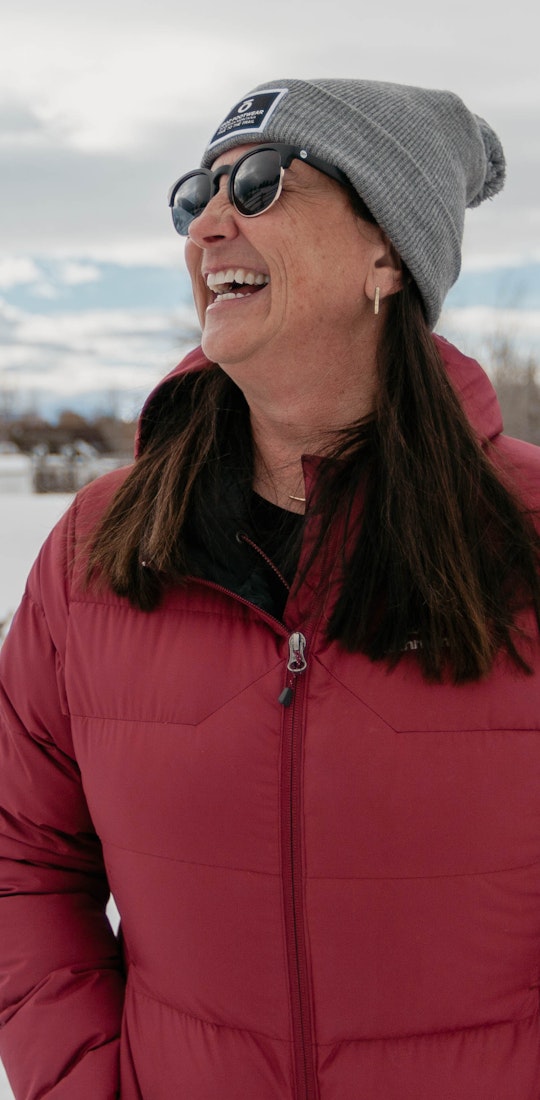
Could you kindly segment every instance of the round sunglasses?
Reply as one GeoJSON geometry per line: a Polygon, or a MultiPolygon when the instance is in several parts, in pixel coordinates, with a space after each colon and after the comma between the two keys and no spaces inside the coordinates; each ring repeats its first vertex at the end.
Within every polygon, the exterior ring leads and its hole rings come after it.
{"type": "Polygon", "coordinates": [[[300,147],[280,143],[258,146],[245,153],[232,165],[222,165],[214,171],[204,168],[195,169],[178,179],[170,189],[168,200],[175,229],[182,236],[188,235],[190,225],[203,211],[218,191],[222,175],[228,177],[227,198],[242,217],[255,217],[267,211],[278,199],[281,193],[284,173],[294,159],[303,161],[329,177],[343,184],[348,184],[347,177],[338,169],[300,147]]]}

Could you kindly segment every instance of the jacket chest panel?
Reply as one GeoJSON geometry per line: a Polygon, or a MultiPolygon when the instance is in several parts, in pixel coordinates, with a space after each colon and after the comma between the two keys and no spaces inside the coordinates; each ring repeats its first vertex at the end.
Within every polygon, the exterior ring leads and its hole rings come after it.
{"type": "Polygon", "coordinates": [[[315,665],[310,682],[310,706],[317,714],[317,736],[312,738],[309,711],[306,716],[304,803],[307,836],[312,838],[310,872],[322,875],[412,876],[473,874],[533,864],[540,860],[540,749],[538,680],[511,674],[486,684],[469,685],[453,690],[454,704],[445,685],[427,685],[409,665],[387,673],[384,666],[330,650],[315,665]]]}
{"type": "Polygon", "coordinates": [[[163,609],[145,615],[121,600],[100,603],[78,602],[71,605],[66,654],[66,679],[69,707],[72,714],[109,719],[181,723],[196,726],[227,705],[272,669],[280,669],[286,650],[285,642],[271,631],[266,623],[237,601],[212,596],[202,605],[187,592],[183,600],[180,594],[168,599],[163,609]]]}
{"type": "Polygon", "coordinates": [[[279,873],[279,780],[282,709],[277,700],[284,677],[286,644],[263,624],[240,621],[237,632],[234,619],[192,611],[143,616],[123,607],[78,604],[72,610],[66,665],[67,694],[72,715],[74,746],[92,816],[101,838],[117,845],[170,858],[273,874],[279,873]],[[144,659],[135,668],[128,654],[144,652],[144,659]]]}
{"type": "MultiPolygon", "coordinates": [[[[519,672],[504,655],[499,656],[490,676],[483,681],[456,686],[450,683],[430,684],[423,679],[414,654],[406,654],[391,672],[383,662],[372,662],[360,655],[344,653],[334,646],[329,646],[319,656],[320,662],[337,682],[372,711],[374,721],[378,720],[399,732],[436,732],[447,733],[452,731],[505,729],[536,730],[540,729],[540,651],[538,643],[523,652],[536,671],[530,676],[519,672]]],[[[535,637],[534,623],[524,618],[523,629],[535,637]]]]}

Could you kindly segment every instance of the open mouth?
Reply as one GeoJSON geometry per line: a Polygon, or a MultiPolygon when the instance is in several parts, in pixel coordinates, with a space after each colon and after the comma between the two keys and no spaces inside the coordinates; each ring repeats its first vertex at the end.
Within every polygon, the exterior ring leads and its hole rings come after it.
{"type": "Polygon", "coordinates": [[[242,298],[256,293],[269,283],[269,275],[243,268],[234,269],[230,268],[207,274],[206,279],[207,285],[214,297],[213,302],[242,298]]]}

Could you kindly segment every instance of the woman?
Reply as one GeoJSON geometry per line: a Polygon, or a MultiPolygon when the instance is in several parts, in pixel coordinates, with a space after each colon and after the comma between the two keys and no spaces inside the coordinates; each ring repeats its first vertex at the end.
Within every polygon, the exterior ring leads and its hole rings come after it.
{"type": "Polygon", "coordinates": [[[136,464],[97,481],[81,494],[42,550],[2,656],[2,1022],[0,1048],[17,1097],[233,1100],[503,1100],[540,1099],[540,751],[538,735],[538,539],[532,520],[540,493],[538,450],[503,436],[494,390],[478,366],[431,332],[459,266],[464,212],[502,187],[505,161],[495,133],[450,93],[350,80],[290,81],[264,84],[239,102],[220,126],[197,169],[174,184],[169,198],[175,226],[184,236],[203,343],[152,395],[143,411],[136,464]],[[117,942],[103,912],[111,889],[121,915],[117,942]]]}

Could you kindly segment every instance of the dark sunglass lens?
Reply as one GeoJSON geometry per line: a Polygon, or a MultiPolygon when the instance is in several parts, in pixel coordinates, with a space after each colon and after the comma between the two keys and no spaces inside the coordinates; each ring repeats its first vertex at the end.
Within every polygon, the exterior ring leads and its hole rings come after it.
{"type": "Polygon", "coordinates": [[[241,162],[236,170],[233,169],[233,193],[234,203],[239,213],[249,216],[257,214],[267,209],[275,199],[279,189],[281,174],[281,165],[279,152],[271,150],[256,151],[241,162]]]}
{"type": "Polygon", "coordinates": [[[183,181],[178,187],[174,195],[171,209],[173,221],[176,231],[183,236],[187,235],[191,222],[202,213],[210,200],[210,180],[204,173],[196,173],[183,181]]]}

